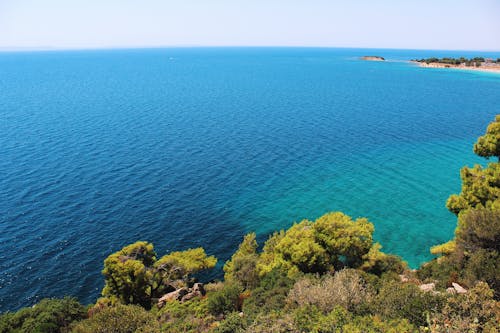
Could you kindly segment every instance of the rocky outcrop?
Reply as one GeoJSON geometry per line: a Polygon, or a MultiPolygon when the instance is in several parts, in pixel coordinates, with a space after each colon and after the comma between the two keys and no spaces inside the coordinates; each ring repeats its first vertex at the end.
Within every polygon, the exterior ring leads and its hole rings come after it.
{"type": "Polygon", "coordinates": [[[452,283],[452,285],[453,287],[456,292],[456,293],[461,294],[467,293],[467,290],[461,286],[457,283],[452,283]]]}
{"type": "Polygon", "coordinates": [[[169,293],[168,293],[161,297],[158,301],[158,307],[162,307],[166,302],[177,300],[181,300],[187,293],[188,295],[188,289],[186,288],[181,288],[169,293]]]}
{"type": "Polygon", "coordinates": [[[181,302],[184,302],[192,299],[196,297],[200,297],[205,295],[206,293],[202,283],[195,283],[191,289],[189,293],[188,293],[182,297],[181,302]]]}
{"type": "Polygon", "coordinates": [[[183,287],[176,290],[172,292],[166,294],[159,299],[157,304],[159,308],[163,307],[167,302],[175,301],[179,301],[183,302],[188,301],[196,297],[205,296],[206,292],[202,283],[195,283],[192,288],[187,288],[183,287]]]}
{"type": "Polygon", "coordinates": [[[360,60],[373,61],[385,61],[385,58],[378,56],[364,56],[360,58],[362,59],[360,60]]]}

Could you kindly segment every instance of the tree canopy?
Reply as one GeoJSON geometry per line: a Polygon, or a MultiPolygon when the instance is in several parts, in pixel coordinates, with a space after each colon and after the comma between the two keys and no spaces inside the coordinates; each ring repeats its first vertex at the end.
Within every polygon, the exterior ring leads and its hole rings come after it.
{"type": "Polygon", "coordinates": [[[364,265],[368,269],[373,269],[375,260],[387,260],[380,251],[380,244],[373,244],[373,236],[374,226],[365,218],[360,218],[353,220],[348,216],[339,212],[324,214],[314,222],[308,220],[304,220],[285,231],[273,234],[265,244],[257,266],[258,270],[262,275],[277,267],[281,267],[288,271],[291,276],[299,272],[306,273],[320,273],[331,272],[346,267],[358,268],[368,259],[372,260],[372,264],[364,265]],[[371,250],[372,255],[367,257],[371,250]],[[377,252],[379,256],[375,258],[377,252]]]}
{"type": "Polygon", "coordinates": [[[494,122],[490,123],[487,129],[486,134],[478,138],[477,142],[474,145],[474,152],[478,155],[485,158],[496,157],[500,159],[500,115],[497,115],[494,122]]]}
{"type": "Polygon", "coordinates": [[[186,280],[190,275],[205,269],[213,268],[218,260],[212,256],[207,256],[203,248],[199,248],[170,253],[157,260],[152,243],[140,241],[125,247],[119,251],[110,255],[104,262],[104,268],[102,272],[105,277],[105,284],[102,295],[111,299],[117,299],[124,304],[137,304],[149,309],[151,305],[152,298],[157,298],[170,291],[175,290],[170,284],[178,280],[186,280]]]}

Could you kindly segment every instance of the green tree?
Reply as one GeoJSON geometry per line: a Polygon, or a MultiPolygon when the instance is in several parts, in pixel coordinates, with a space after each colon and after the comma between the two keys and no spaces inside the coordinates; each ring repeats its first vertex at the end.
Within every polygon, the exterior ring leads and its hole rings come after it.
{"type": "Polygon", "coordinates": [[[217,260],[214,256],[207,256],[203,248],[196,248],[183,251],[179,251],[170,253],[164,256],[155,262],[153,266],[155,272],[158,279],[155,283],[162,285],[167,285],[173,281],[178,280],[183,280],[187,281],[190,275],[197,273],[197,272],[215,267],[217,260]]]}
{"type": "Polygon", "coordinates": [[[363,217],[354,221],[348,216],[339,212],[325,214],[314,222],[306,220],[294,225],[288,230],[273,234],[265,244],[257,265],[258,271],[262,275],[277,267],[281,267],[286,270],[291,277],[300,273],[319,273],[332,272],[336,269],[347,267],[357,268],[362,264],[373,245],[372,234],[374,230],[373,224],[363,217]]]}
{"type": "Polygon", "coordinates": [[[474,145],[474,152],[478,155],[485,158],[496,157],[500,160],[500,115],[497,115],[494,122],[490,123],[487,129],[486,134],[478,138],[477,142],[474,145]]]}
{"type": "Polygon", "coordinates": [[[34,306],[28,308],[24,308],[14,313],[7,313],[0,315],[0,332],[3,333],[64,333],[69,332],[69,328],[71,323],[87,318],[87,313],[85,309],[76,299],[67,297],[62,299],[44,299],[34,306]]]}
{"type": "Polygon", "coordinates": [[[500,164],[496,163],[491,163],[485,168],[476,164],[473,168],[464,167],[461,171],[462,189],[459,195],[451,195],[446,204],[447,208],[456,215],[465,210],[477,207],[491,207],[500,197],[500,164]]]}
{"type": "Polygon", "coordinates": [[[248,289],[254,288],[258,284],[259,278],[256,267],[258,259],[257,249],[256,234],[254,233],[250,233],[245,236],[237,251],[232,255],[231,260],[227,261],[223,269],[225,273],[224,278],[226,282],[232,282],[239,283],[243,288],[248,289]]]}
{"type": "Polygon", "coordinates": [[[125,247],[119,251],[108,256],[104,262],[104,268],[102,272],[105,277],[105,285],[102,294],[105,297],[116,297],[124,304],[138,304],[146,308],[151,307],[151,302],[153,283],[153,272],[151,269],[153,264],[156,260],[156,255],[152,244],[144,241],[140,241],[125,247]]]}
{"type": "MultiPolygon", "coordinates": [[[[480,280],[488,282],[495,291],[498,298],[500,294],[499,277],[500,225],[500,162],[489,163],[486,168],[477,165],[472,168],[465,167],[461,170],[462,190],[460,194],[450,196],[447,202],[447,208],[458,216],[458,221],[454,239],[444,244],[436,246],[431,249],[431,253],[443,255],[437,262],[423,266],[423,274],[427,276],[442,279],[447,279],[449,283],[459,280],[467,285],[471,286],[480,280]]],[[[481,136],[474,146],[474,152],[480,156],[487,158],[494,156],[500,158],[500,115],[496,115],[494,122],[489,125],[485,135],[481,136]]]]}
{"type": "Polygon", "coordinates": [[[212,256],[208,257],[202,248],[190,249],[185,251],[175,252],[166,255],[157,261],[152,243],[140,241],[125,247],[121,250],[110,255],[104,262],[104,268],[102,272],[105,277],[105,284],[102,295],[111,299],[117,299],[124,304],[138,304],[149,310],[153,298],[161,297],[164,293],[175,289],[170,285],[177,280],[186,280],[190,275],[205,269],[213,268],[217,260],[212,256]]]}
{"type": "Polygon", "coordinates": [[[315,237],[319,243],[328,253],[337,270],[343,266],[352,267],[358,267],[363,261],[363,256],[368,253],[373,244],[372,235],[374,231],[374,226],[365,218],[360,218],[354,221],[348,216],[340,212],[336,212],[326,214],[317,219],[314,225],[315,237]]]}

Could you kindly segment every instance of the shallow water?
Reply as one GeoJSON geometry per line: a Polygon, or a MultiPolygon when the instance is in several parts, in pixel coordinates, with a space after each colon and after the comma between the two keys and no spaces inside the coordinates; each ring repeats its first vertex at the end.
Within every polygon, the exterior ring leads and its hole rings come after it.
{"type": "MultiPolygon", "coordinates": [[[[154,242],[158,254],[200,245],[222,262],[228,259],[246,232],[257,231],[261,242],[274,230],[287,227],[304,218],[314,219],[329,211],[343,211],[355,217],[366,216],[376,225],[375,237],[387,251],[401,255],[413,268],[430,259],[429,246],[451,239],[456,220],[443,206],[449,194],[460,191],[459,168],[482,161],[472,154],[472,144],[500,109],[500,75],[442,69],[424,69],[400,60],[436,56],[499,56],[485,53],[430,51],[267,48],[181,48],[177,49],[9,53],[0,53],[0,248],[0,312],[31,304],[43,297],[75,295],[84,303],[95,301],[104,282],[100,274],[105,256],[138,239],[154,242]],[[361,62],[357,57],[368,54],[384,55],[388,62],[361,62]]],[[[205,278],[221,277],[219,268],[205,278]]]]}

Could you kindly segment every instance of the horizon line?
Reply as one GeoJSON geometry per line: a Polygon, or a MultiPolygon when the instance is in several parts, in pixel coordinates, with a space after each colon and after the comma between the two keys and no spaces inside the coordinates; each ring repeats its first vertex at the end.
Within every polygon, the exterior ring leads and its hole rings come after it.
{"type": "Polygon", "coordinates": [[[41,46],[37,47],[27,46],[0,46],[0,53],[11,52],[28,52],[73,51],[124,50],[158,49],[199,48],[298,48],[311,49],[315,48],[332,49],[356,49],[379,50],[398,50],[421,51],[453,51],[476,52],[500,52],[500,50],[492,49],[444,49],[422,48],[414,48],[378,47],[364,47],[350,46],[300,45],[213,45],[181,44],[179,45],[166,45],[120,46],[87,46],[79,47],[41,46]]]}

